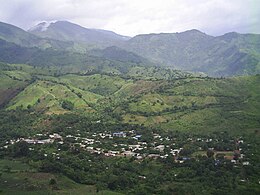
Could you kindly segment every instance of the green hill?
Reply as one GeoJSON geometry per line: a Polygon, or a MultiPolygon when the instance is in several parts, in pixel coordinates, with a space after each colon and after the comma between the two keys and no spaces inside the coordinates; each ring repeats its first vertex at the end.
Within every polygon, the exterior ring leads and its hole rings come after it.
{"type": "Polygon", "coordinates": [[[258,99],[260,89],[258,84],[260,77],[259,76],[241,77],[227,79],[195,78],[178,80],[167,84],[155,91],[147,93],[131,99],[128,104],[122,107],[126,114],[123,116],[125,122],[135,124],[143,124],[147,126],[157,126],[170,131],[174,130],[189,131],[206,132],[218,130],[225,130],[233,132],[239,131],[252,130],[259,127],[259,118],[260,114],[259,110],[260,106],[258,99]]]}
{"type": "Polygon", "coordinates": [[[3,64],[1,72],[1,101],[6,110],[11,110],[19,108],[24,109],[31,109],[39,113],[52,114],[62,114],[66,113],[89,114],[94,113],[98,116],[105,116],[115,121],[128,124],[134,124],[160,128],[169,131],[175,130],[203,132],[225,130],[233,132],[250,131],[260,127],[259,121],[260,115],[259,109],[260,107],[259,101],[260,91],[259,85],[260,79],[259,75],[219,79],[204,77],[195,77],[189,74],[181,74],[177,72],[172,72],[172,75],[168,77],[162,76],[165,74],[164,69],[154,69],[155,74],[148,69],[144,70],[142,68],[134,67],[126,74],[116,75],[92,74],[87,75],[73,74],[62,74],[58,76],[55,69],[40,68],[23,65],[11,65],[3,64]],[[135,74],[136,71],[145,72],[148,74],[135,74]],[[122,116],[119,118],[113,118],[116,116],[122,116]],[[161,76],[157,75],[161,72],[161,76]]]}

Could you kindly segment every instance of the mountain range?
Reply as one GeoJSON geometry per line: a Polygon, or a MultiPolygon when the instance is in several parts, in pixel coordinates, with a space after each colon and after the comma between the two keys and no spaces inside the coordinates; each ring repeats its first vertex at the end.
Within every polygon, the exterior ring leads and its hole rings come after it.
{"type": "Polygon", "coordinates": [[[26,31],[12,25],[4,23],[0,23],[0,38],[1,42],[0,49],[0,61],[11,63],[25,63],[38,66],[48,65],[65,66],[89,66],[89,61],[99,67],[106,62],[116,67],[119,63],[122,70],[123,64],[134,66],[137,65],[166,67],[168,68],[194,72],[202,72],[210,76],[224,76],[251,75],[260,73],[260,35],[256,34],[241,34],[232,32],[216,37],[208,35],[197,30],[191,30],[179,33],[167,33],[138,35],[134,37],[123,36],[110,31],[95,29],[90,29],[65,21],[58,21],[49,23],[43,22],[26,31]],[[45,56],[44,61],[41,56],[45,56]]]}

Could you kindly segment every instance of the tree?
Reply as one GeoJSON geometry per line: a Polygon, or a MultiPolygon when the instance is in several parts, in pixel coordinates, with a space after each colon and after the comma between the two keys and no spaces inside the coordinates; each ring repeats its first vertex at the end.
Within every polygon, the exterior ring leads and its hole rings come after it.
{"type": "Polygon", "coordinates": [[[75,105],[71,102],[67,100],[63,100],[61,105],[63,109],[72,110],[73,110],[74,106],[75,105]]]}
{"type": "Polygon", "coordinates": [[[53,178],[52,177],[49,181],[49,185],[56,185],[57,183],[57,181],[53,178]]]}
{"type": "Polygon", "coordinates": [[[207,157],[210,158],[214,156],[214,151],[212,150],[208,150],[207,153],[207,157]]]}
{"type": "Polygon", "coordinates": [[[14,144],[12,149],[13,155],[14,157],[27,156],[29,152],[29,147],[27,142],[23,141],[19,142],[15,144],[14,144]]]}

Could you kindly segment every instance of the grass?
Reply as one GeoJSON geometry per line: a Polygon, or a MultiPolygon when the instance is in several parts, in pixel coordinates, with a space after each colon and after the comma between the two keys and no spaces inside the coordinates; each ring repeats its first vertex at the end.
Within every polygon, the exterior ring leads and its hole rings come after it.
{"type": "MultiPolygon", "coordinates": [[[[225,156],[233,156],[234,154],[234,152],[232,151],[215,151],[214,154],[215,158],[217,154],[223,154],[225,156]]],[[[193,153],[192,156],[193,157],[199,156],[199,155],[203,156],[207,156],[207,151],[197,151],[193,153]]]]}
{"type": "Polygon", "coordinates": [[[18,160],[11,160],[5,159],[1,159],[0,162],[0,170],[2,170],[2,171],[6,169],[6,167],[10,167],[12,172],[22,171],[26,171],[31,170],[30,166],[18,160]]]}
{"type": "Polygon", "coordinates": [[[17,95],[21,90],[23,88],[27,85],[27,83],[23,81],[15,80],[4,74],[3,73],[2,75],[0,71],[0,106],[3,105],[4,105],[10,101],[10,99],[11,99],[17,95]]]}
{"type": "Polygon", "coordinates": [[[259,122],[260,114],[260,104],[259,100],[260,96],[260,88],[258,83],[260,83],[260,76],[248,76],[246,77],[238,77],[226,79],[213,79],[191,78],[179,80],[170,83],[161,90],[139,96],[128,104],[128,108],[130,113],[126,113],[123,118],[125,123],[139,124],[143,124],[147,126],[151,126],[160,127],[167,130],[171,129],[175,130],[203,132],[216,131],[230,131],[234,133],[239,133],[249,131],[260,126],[259,122]],[[181,109],[175,109],[176,107],[181,109]]]}
{"type": "Polygon", "coordinates": [[[122,86],[126,84],[127,82],[121,78],[116,76],[115,77],[111,77],[111,76],[97,74],[89,76],[81,76],[69,74],[70,75],[66,75],[59,78],[61,82],[63,82],[72,86],[92,92],[101,95],[110,95],[114,93],[119,90],[122,86]]]}
{"type": "Polygon", "coordinates": [[[18,80],[24,81],[28,81],[32,79],[30,78],[32,78],[30,73],[18,70],[13,70],[11,71],[5,71],[4,73],[10,77],[14,78],[18,80]]]}
{"type": "Polygon", "coordinates": [[[8,109],[15,109],[18,107],[22,106],[22,107],[27,109],[28,105],[33,106],[37,109],[40,110],[46,108],[47,108],[49,112],[58,113],[59,113],[65,110],[61,107],[61,102],[64,100],[68,100],[74,104],[75,109],[83,110],[87,111],[86,110],[90,109],[88,105],[84,100],[83,98],[80,98],[73,92],[70,89],[63,85],[54,83],[47,81],[37,81],[29,86],[12,100],[9,104],[8,109]]]}

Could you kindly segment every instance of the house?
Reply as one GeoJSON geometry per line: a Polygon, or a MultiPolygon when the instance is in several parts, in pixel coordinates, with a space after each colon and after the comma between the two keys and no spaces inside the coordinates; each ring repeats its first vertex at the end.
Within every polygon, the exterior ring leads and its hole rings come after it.
{"type": "Polygon", "coordinates": [[[20,139],[28,143],[29,144],[44,144],[53,143],[53,140],[49,139],[42,140],[32,139],[20,139]]]}
{"type": "Polygon", "coordinates": [[[122,132],[115,132],[114,134],[113,132],[113,137],[126,137],[126,133],[122,132]]]}
{"type": "Polygon", "coordinates": [[[165,148],[165,146],[163,145],[159,145],[155,147],[155,149],[161,151],[159,152],[163,152],[165,148]]]}
{"type": "Polygon", "coordinates": [[[153,134],[154,139],[159,138],[160,138],[162,137],[158,134],[153,134]]]}
{"type": "MultiPolygon", "coordinates": [[[[38,140],[32,139],[24,139],[23,141],[27,142],[29,144],[35,144],[39,141],[38,140]]],[[[22,139],[21,138],[21,140],[22,140],[22,139]]]]}
{"type": "Polygon", "coordinates": [[[60,134],[54,133],[53,134],[48,136],[52,139],[61,139],[62,141],[62,136],[58,135],[60,134]]]}
{"type": "Polygon", "coordinates": [[[146,176],[140,176],[142,175],[138,176],[140,179],[146,179],[146,176]]]}
{"type": "Polygon", "coordinates": [[[86,150],[90,152],[92,152],[94,149],[94,147],[89,147],[91,146],[87,147],[86,146],[86,150]]]}
{"type": "Polygon", "coordinates": [[[136,145],[129,145],[129,149],[137,149],[141,147],[142,146],[138,144],[136,145]]]}
{"type": "Polygon", "coordinates": [[[44,144],[53,143],[55,141],[50,139],[46,139],[44,140],[37,140],[37,143],[40,144],[44,144]]]}
{"type": "Polygon", "coordinates": [[[234,156],[224,156],[224,159],[229,160],[233,160],[234,158],[234,156]]]}
{"type": "Polygon", "coordinates": [[[158,154],[149,154],[147,157],[155,159],[159,158],[161,156],[158,154]]]}
{"type": "Polygon", "coordinates": [[[115,156],[115,154],[109,153],[104,153],[104,155],[108,157],[115,156]]]}
{"type": "Polygon", "coordinates": [[[142,160],[143,158],[143,157],[139,155],[140,156],[136,156],[137,161],[138,160],[142,160]]]}
{"type": "Polygon", "coordinates": [[[122,153],[120,153],[124,156],[135,156],[137,154],[135,152],[129,151],[125,151],[122,153]]]}
{"type": "Polygon", "coordinates": [[[121,152],[117,151],[108,151],[108,153],[112,154],[117,155],[121,152]]]}
{"type": "Polygon", "coordinates": [[[242,163],[242,165],[247,166],[250,164],[248,161],[246,161],[242,163]]]}
{"type": "Polygon", "coordinates": [[[132,138],[138,140],[142,137],[142,136],[143,135],[137,135],[132,138]]]}

